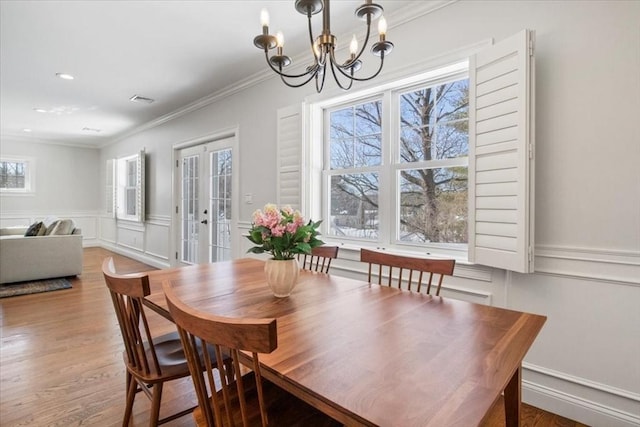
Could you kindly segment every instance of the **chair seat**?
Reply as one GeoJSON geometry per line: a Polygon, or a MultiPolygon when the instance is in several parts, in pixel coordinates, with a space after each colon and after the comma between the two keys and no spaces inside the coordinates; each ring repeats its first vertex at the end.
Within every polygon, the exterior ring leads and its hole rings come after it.
{"type": "Polygon", "coordinates": [[[153,339],[154,345],[158,359],[159,364],[165,367],[167,367],[186,364],[186,358],[180,339],[179,334],[175,331],[153,339]]]}
{"type": "MultiPolygon", "coordinates": [[[[163,382],[171,379],[183,377],[189,374],[189,369],[179,336],[176,331],[153,339],[156,356],[158,360],[158,365],[161,370],[161,375],[151,369],[150,372],[146,372],[131,365],[128,361],[127,350],[123,351],[123,358],[128,370],[133,376],[146,383],[163,382]]],[[[147,346],[146,351],[147,360],[151,360],[153,356],[153,350],[147,346]]]]}
{"type": "MultiPolygon", "coordinates": [[[[153,339],[153,342],[158,363],[162,371],[162,375],[160,376],[153,372],[145,374],[137,370],[129,370],[133,375],[145,382],[152,383],[156,381],[165,381],[168,379],[184,377],[185,373],[189,373],[189,369],[178,331],[162,335],[153,339]]],[[[147,347],[147,357],[152,358],[151,349],[147,347]]],[[[210,355],[215,358],[212,348],[208,348],[210,355]]],[[[229,355],[223,351],[223,357],[227,360],[229,355]]],[[[123,354],[126,365],[127,359],[126,350],[123,354]]],[[[201,354],[201,347],[199,342],[198,345],[199,353],[201,354]]]]}
{"type": "MultiPolygon", "coordinates": [[[[275,427],[337,427],[343,425],[303,401],[263,378],[262,383],[265,403],[267,410],[269,425],[275,427]]],[[[247,405],[247,415],[250,426],[261,426],[261,416],[257,396],[257,391],[254,372],[250,372],[242,377],[245,390],[245,397],[247,405]]],[[[197,426],[208,426],[199,407],[192,413],[197,426]]],[[[236,387],[231,387],[230,405],[234,408],[240,406],[236,387]]],[[[233,426],[242,426],[240,410],[233,410],[234,417],[233,426]]],[[[224,423],[223,427],[229,427],[227,420],[223,418],[224,423]]],[[[218,396],[222,397],[222,392],[218,390],[218,396]]]]}

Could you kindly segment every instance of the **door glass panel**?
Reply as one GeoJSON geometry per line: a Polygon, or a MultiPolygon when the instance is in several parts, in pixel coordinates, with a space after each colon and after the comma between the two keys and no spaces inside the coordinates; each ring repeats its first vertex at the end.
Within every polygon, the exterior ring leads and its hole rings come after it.
{"type": "Polygon", "coordinates": [[[196,263],[197,259],[199,226],[199,208],[198,204],[199,184],[199,173],[198,166],[199,156],[195,155],[182,158],[182,171],[181,220],[182,228],[181,239],[182,249],[181,261],[187,263],[196,263]]]}
{"type": "Polygon", "coordinates": [[[209,254],[210,262],[224,261],[231,259],[231,222],[232,214],[231,209],[232,179],[232,149],[225,149],[210,152],[210,198],[209,202],[211,215],[210,217],[209,254]]]}

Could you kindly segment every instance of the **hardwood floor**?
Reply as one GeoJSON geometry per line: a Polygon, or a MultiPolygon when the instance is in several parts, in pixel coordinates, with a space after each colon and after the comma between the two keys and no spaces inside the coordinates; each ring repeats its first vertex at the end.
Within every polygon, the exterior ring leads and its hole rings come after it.
{"type": "MultiPolygon", "coordinates": [[[[118,272],[126,273],[150,270],[149,266],[100,248],[87,248],[84,252],[84,268],[82,276],[71,279],[73,289],[0,299],[0,425],[5,427],[14,426],[121,426],[125,400],[125,371],[122,356],[123,345],[114,311],[101,272],[102,259],[113,255],[118,272]]],[[[195,405],[196,401],[189,379],[170,383],[164,388],[161,416],[195,405]]],[[[585,426],[524,404],[522,422],[522,427],[544,427],[548,426],[583,427],[585,426]]],[[[131,426],[147,426],[150,401],[140,393],[136,398],[131,426]]],[[[504,427],[504,411],[499,401],[483,427],[504,427]]],[[[152,328],[159,333],[173,330],[173,324],[150,312],[152,328]]],[[[164,425],[177,427],[195,425],[190,415],[164,425]]]]}

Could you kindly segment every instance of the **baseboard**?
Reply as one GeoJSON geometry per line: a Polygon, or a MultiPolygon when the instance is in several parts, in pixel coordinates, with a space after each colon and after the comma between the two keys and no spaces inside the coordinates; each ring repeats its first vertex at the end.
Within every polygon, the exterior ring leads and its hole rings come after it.
{"type": "Polygon", "coordinates": [[[99,244],[95,245],[127,257],[134,259],[138,261],[160,269],[169,268],[170,266],[166,259],[164,260],[152,257],[147,254],[142,253],[138,251],[129,249],[120,245],[116,245],[102,240],[99,244]]]}
{"type": "Polygon", "coordinates": [[[83,248],[92,247],[98,247],[102,246],[100,241],[98,239],[94,238],[85,238],[83,235],[83,243],[82,241],[83,248]]]}
{"type": "Polygon", "coordinates": [[[590,426],[623,427],[640,427],[640,401],[637,394],[582,380],[557,372],[525,364],[522,385],[523,402],[531,405],[590,426]]]}

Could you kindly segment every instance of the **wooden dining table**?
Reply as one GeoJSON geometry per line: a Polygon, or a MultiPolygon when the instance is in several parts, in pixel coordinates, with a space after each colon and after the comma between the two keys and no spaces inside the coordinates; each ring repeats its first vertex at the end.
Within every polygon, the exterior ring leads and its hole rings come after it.
{"type": "Polygon", "coordinates": [[[264,262],[253,257],[231,261],[174,268],[149,272],[151,292],[144,304],[171,320],[161,286],[164,281],[170,282],[179,298],[191,307],[221,316],[277,319],[278,348],[270,354],[262,355],[263,376],[346,425],[385,426],[479,426],[504,391],[506,426],[520,426],[521,366],[523,359],[546,320],[543,316],[406,291],[338,276],[301,270],[298,283],[289,297],[277,298],[272,295],[264,276],[264,262]]]}

